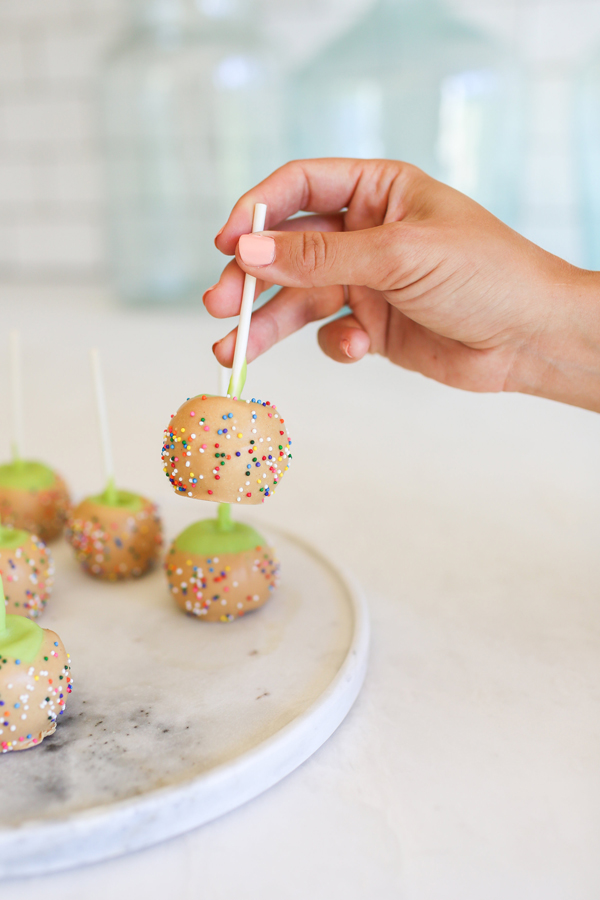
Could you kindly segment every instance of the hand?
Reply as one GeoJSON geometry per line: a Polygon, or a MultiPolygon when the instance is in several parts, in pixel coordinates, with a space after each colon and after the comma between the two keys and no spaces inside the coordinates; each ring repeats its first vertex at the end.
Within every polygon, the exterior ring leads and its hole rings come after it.
{"type": "MultiPolygon", "coordinates": [[[[369,352],[382,354],[397,364],[453,386],[475,391],[520,390],[600,410],[600,341],[589,334],[600,335],[597,274],[582,271],[529,242],[470,199],[406,163],[381,160],[322,159],[288,163],[240,199],[215,242],[223,254],[235,254],[217,284],[203,296],[208,311],[217,318],[238,315],[245,271],[257,277],[257,293],[276,283],[284,287],[253,315],[248,346],[248,362],[309,322],[330,317],[347,305],[351,312],[322,326],[318,340],[325,353],[338,362],[355,362],[369,352]],[[254,202],[266,202],[268,231],[249,236],[254,202]],[[317,215],[288,220],[300,210],[317,215]]],[[[213,347],[219,363],[231,367],[235,340],[235,330],[213,347]]]]}

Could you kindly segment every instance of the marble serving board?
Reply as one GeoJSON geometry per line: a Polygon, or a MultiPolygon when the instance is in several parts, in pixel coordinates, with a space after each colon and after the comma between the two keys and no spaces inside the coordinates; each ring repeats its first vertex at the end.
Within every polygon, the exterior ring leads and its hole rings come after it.
{"type": "Polygon", "coordinates": [[[80,571],[64,541],[53,547],[57,571],[55,591],[41,624],[58,631],[71,655],[74,690],[56,733],[36,749],[0,755],[0,878],[47,872],[112,857],[143,847],[194,828],[256,796],[297,767],[329,737],[348,712],[362,684],[368,653],[368,616],[364,600],[352,581],[313,549],[292,536],[271,530],[269,534],[282,566],[281,585],[267,606],[231,624],[211,624],[185,617],[172,602],[161,568],[139,580],[115,585],[96,582],[80,571]]]}

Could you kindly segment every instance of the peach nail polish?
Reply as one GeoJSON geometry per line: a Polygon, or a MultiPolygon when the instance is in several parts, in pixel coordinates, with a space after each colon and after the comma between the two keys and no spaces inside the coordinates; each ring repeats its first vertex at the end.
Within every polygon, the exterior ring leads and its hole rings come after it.
{"type": "Polygon", "coordinates": [[[350,352],[350,341],[346,339],[345,339],[343,340],[342,340],[340,345],[342,350],[348,358],[352,359],[353,357],[351,353],[350,352]]]}
{"type": "Polygon", "coordinates": [[[259,267],[270,265],[275,260],[275,242],[272,238],[265,235],[257,234],[245,234],[240,237],[238,245],[241,260],[248,266],[259,267]]]}

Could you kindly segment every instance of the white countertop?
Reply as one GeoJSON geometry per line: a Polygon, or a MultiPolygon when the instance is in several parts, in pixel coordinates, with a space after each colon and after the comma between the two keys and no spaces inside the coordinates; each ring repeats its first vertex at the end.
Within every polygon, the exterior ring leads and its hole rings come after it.
{"type": "MultiPolygon", "coordinates": [[[[11,900],[43,896],[47,900],[124,900],[142,895],[147,900],[338,900],[596,900],[600,894],[600,714],[600,416],[528,397],[460,394],[372,357],[353,367],[341,367],[321,356],[310,328],[251,366],[247,391],[279,404],[294,442],[294,465],[275,497],[255,514],[309,538],[355,572],[369,596],[373,625],[371,665],[363,692],[347,720],[320,751],[287,779],[244,807],[188,835],[140,853],[95,866],[9,884],[11,900]],[[381,435],[380,450],[370,450],[374,433],[381,435]]],[[[102,480],[87,356],[89,346],[98,345],[103,355],[111,417],[121,485],[163,499],[171,494],[160,467],[161,433],[170,415],[192,391],[215,390],[217,375],[209,346],[229,328],[196,310],[123,310],[112,305],[99,289],[4,287],[0,290],[0,339],[7,348],[9,326],[22,329],[28,414],[26,453],[60,467],[77,496],[99,489],[102,480]]],[[[0,348],[0,383],[7,384],[7,353],[0,348]]],[[[8,421],[7,391],[0,396],[0,422],[8,421]]],[[[0,431],[0,454],[8,455],[8,432],[0,431]]]]}

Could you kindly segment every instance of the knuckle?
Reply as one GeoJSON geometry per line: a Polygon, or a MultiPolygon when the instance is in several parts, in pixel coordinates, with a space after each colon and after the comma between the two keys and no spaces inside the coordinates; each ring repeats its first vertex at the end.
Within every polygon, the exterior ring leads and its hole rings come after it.
{"type": "Polygon", "coordinates": [[[300,244],[298,263],[300,270],[304,273],[310,275],[315,275],[325,269],[329,261],[329,256],[327,244],[324,235],[318,232],[304,232],[302,240],[300,244]]]}
{"type": "Polygon", "coordinates": [[[389,290],[396,286],[402,276],[402,272],[406,263],[407,251],[411,244],[411,238],[409,230],[405,224],[393,222],[377,228],[377,238],[371,263],[372,269],[370,281],[370,285],[377,290],[389,290]]]}

